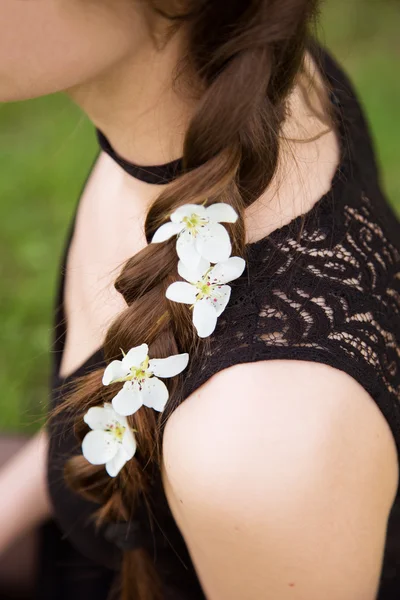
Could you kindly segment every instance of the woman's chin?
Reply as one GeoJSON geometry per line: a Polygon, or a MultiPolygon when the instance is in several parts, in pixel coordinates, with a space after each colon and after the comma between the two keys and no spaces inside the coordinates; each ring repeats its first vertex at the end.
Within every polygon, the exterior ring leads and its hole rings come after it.
{"type": "Polygon", "coordinates": [[[15,82],[5,82],[0,79],[0,103],[6,103],[22,101],[32,99],[52,93],[53,90],[41,90],[28,87],[23,84],[19,85],[15,82]]]}
{"type": "Polygon", "coordinates": [[[52,94],[63,90],[62,86],[59,88],[49,85],[27,85],[26,82],[9,81],[3,80],[0,75],[0,103],[8,103],[29,100],[52,94]]]}

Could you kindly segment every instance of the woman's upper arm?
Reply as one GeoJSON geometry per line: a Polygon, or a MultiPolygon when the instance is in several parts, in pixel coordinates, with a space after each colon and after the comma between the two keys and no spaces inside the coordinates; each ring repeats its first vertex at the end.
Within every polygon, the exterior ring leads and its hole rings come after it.
{"type": "Polygon", "coordinates": [[[219,373],[187,399],[171,416],[165,428],[163,478],[171,509],[185,539],[204,590],[209,600],[321,600],[373,600],[376,596],[382,564],[388,516],[397,490],[398,472],[396,447],[389,427],[368,393],[347,374],[327,366],[298,361],[271,361],[236,366],[219,373]]]}

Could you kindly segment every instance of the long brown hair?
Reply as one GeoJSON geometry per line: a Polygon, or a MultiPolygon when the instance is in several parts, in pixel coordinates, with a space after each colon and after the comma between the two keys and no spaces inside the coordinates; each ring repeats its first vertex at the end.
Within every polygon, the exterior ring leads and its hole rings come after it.
{"type": "MultiPolygon", "coordinates": [[[[161,193],[148,212],[145,225],[146,238],[149,242],[157,228],[168,220],[170,214],[181,204],[227,202],[240,214],[237,223],[229,226],[234,255],[245,256],[244,209],[261,195],[270,183],[277,169],[281,127],[285,118],[286,102],[302,66],[308,41],[309,27],[316,13],[317,0],[156,0],[149,0],[151,8],[171,23],[171,35],[182,26],[186,29],[187,51],[180,72],[193,73],[196,78],[196,89],[200,90],[197,108],[186,133],[183,156],[184,172],[161,193]]],[[[199,341],[193,328],[189,307],[166,300],[165,289],[178,278],[175,239],[161,244],[150,244],[126,262],[114,286],[124,296],[127,306],[107,331],[104,347],[106,362],[121,358],[121,347],[126,352],[132,347],[145,343],[149,345],[151,357],[164,357],[181,352],[189,352],[192,363],[207,343],[199,341]]],[[[139,492],[145,494],[155,468],[160,467],[162,431],[168,417],[183,399],[180,377],[169,381],[169,401],[162,415],[144,406],[128,419],[137,432],[138,451],[116,478],[108,478],[103,467],[92,466],[81,456],[72,458],[66,465],[66,477],[71,486],[90,499],[100,503],[99,520],[129,520],[134,513],[139,492]]],[[[161,587],[153,570],[152,562],[143,549],[124,552],[122,572],[122,600],[156,600],[162,597],[161,587]]],[[[61,408],[75,419],[77,436],[81,441],[87,430],[82,418],[87,408],[111,401],[116,392],[113,386],[102,386],[102,368],[76,380],[73,390],[61,408]]]]}

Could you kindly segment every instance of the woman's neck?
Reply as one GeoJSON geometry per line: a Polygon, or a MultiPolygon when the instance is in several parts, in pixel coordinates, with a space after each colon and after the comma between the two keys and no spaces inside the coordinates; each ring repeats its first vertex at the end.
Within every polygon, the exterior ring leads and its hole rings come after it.
{"type": "Polygon", "coordinates": [[[195,109],[196,102],[189,99],[189,94],[180,92],[181,80],[175,85],[174,76],[177,64],[182,52],[180,36],[174,36],[161,53],[151,45],[143,47],[140,55],[127,58],[92,80],[68,90],[67,94],[80,106],[97,128],[103,132],[116,152],[130,162],[144,166],[167,163],[182,156],[184,138],[190,120],[195,109]]]}
{"type": "MultiPolygon", "coordinates": [[[[70,90],[69,95],[88,115],[92,121],[106,136],[116,152],[130,162],[144,166],[164,164],[182,156],[184,137],[190,120],[197,103],[173,85],[173,76],[178,59],[182,51],[177,41],[171,40],[168,51],[158,53],[153,50],[143,51],[143,55],[123,62],[97,79],[70,90]]],[[[327,115],[325,103],[320,99],[326,96],[321,76],[310,58],[306,62],[306,82],[311,78],[314,85],[296,85],[288,101],[288,117],[283,125],[280,158],[276,174],[269,187],[255,203],[246,210],[246,220],[248,241],[254,241],[285,224],[298,215],[308,211],[311,207],[329,188],[339,160],[339,149],[337,137],[333,129],[329,134],[307,143],[299,143],[291,140],[309,140],[320,135],[327,130],[327,124],[315,115],[327,115]],[[306,89],[307,99],[302,92],[306,89]]],[[[123,183],[118,184],[119,194],[124,189],[129,198],[134,190],[146,210],[160,191],[158,186],[144,185],[125,173],[120,173],[123,183]]]]}

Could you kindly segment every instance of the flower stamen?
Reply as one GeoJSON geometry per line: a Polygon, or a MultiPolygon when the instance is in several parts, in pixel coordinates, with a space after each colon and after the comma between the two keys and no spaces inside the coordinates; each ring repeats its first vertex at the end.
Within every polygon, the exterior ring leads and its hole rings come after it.
{"type": "Polygon", "coordinates": [[[182,221],[185,225],[187,230],[193,237],[197,236],[199,229],[203,227],[209,223],[209,219],[202,217],[196,213],[192,213],[191,215],[183,218],[182,221]]]}
{"type": "Polygon", "coordinates": [[[122,443],[122,441],[126,428],[125,426],[120,423],[115,421],[110,423],[106,425],[105,431],[112,433],[116,440],[120,443],[122,443]]]}

